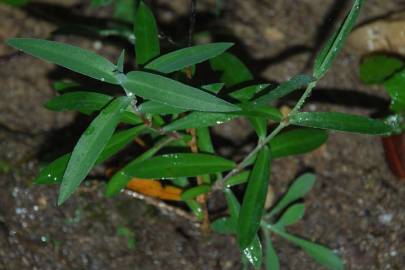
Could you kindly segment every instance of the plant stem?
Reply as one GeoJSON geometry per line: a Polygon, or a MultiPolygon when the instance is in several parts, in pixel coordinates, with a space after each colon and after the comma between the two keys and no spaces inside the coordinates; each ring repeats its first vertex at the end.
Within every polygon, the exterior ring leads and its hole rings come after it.
{"type": "Polygon", "coordinates": [[[314,87],[316,86],[317,82],[318,81],[314,81],[309,84],[308,85],[302,96],[300,98],[294,107],[289,114],[289,116],[291,116],[297,113],[301,109],[304,104],[306,100],[310,95],[314,87]]]}
{"type": "Polygon", "coordinates": [[[288,121],[288,117],[292,116],[299,112],[306,100],[310,95],[313,89],[316,85],[318,81],[314,81],[309,84],[304,92],[296,104],[287,117],[283,119],[275,129],[264,139],[259,141],[256,147],[231,171],[222,179],[218,180],[213,187],[213,190],[222,190],[225,188],[225,184],[228,179],[243,170],[247,166],[249,165],[251,159],[267,144],[286,127],[289,125],[288,121]]]}

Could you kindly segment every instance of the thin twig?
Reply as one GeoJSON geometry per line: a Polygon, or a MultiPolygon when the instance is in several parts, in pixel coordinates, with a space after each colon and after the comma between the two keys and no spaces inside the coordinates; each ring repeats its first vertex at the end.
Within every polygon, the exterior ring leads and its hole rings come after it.
{"type": "Polygon", "coordinates": [[[197,3],[196,0],[191,0],[190,3],[190,16],[189,21],[188,46],[192,46],[193,42],[193,37],[195,25],[196,17],[196,7],[197,3]]]}
{"type": "Polygon", "coordinates": [[[125,191],[124,189],[124,194],[128,195],[128,196],[142,200],[149,204],[154,206],[161,210],[164,214],[170,215],[174,214],[175,215],[183,218],[191,222],[195,227],[199,228],[200,224],[194,216],[183,210],[177,207],[176,207],[169,205],[163,201],[133,191],[126,189],[125,191]]]}
{"type": "Polygon", "coordinates": [[[222,179],[218,180],[213,187],[213,190],[224,190],[226,182],[229,178],[242,171],[245,167],[249,165],[251,159],[267,144],[286,127],[289,126],[288,118],[294,115],[299,112],[306,100],[310,95],[313,89],[316,85],[318,81],[314,81],[309,84],[304,92],[296,104],[287,117],[282,120],[279,124],[264,140],[260,140],[255,148],[231,171],[222,179]]]}

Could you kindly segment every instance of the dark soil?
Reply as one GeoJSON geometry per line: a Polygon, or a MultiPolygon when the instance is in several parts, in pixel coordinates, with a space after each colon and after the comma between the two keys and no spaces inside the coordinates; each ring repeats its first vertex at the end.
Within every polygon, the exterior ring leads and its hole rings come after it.
{"type": "MultiPolygon", "coordinates": [[[[0,269],[241,269],[237,247],[233,238],[213,234],[207,235],[189,221],[122,194],[114,199],[103,198],[104,181],[89,181],[62,207],[56,208],[57,186],[35,186],[30,183],[44,162],[70,149],[89,119],[69,113],[55,113],[44,110],[42,104],[55,95],[50,83],[57,78],[71,76],[70,73],[25,55],[0,58],[0,269]],[[128,239],[116,233],[123,226],[133,232],[136,240],[135,249],[128,245],[128,239]]],[[[311,170],[317,174],[317,184],[305,200],[307,210],[304,220],[291,228],[292,232],[330,247],[342,257],[348,269],[405,269],[405,263],[405,202],[405,185],[392,175],[384,158],[380,138],[337,133],[331,135],[327,144],[315,152],[304,156],[284,159],[275,162],[271,181],[276,197],[280,196],[295,177],[304,171],[311,170]]],[[[341,18],[351,1],[313,0],[298,1],[290,0],[235,0],[223,1],[224,9],[220,18],[213,15],[215,0],[199,2],[196,31],[214,29],[211,40],[237,40],[234,51],[254,70],[258,80],[282,81],[300,72],[309,72],[308,66],[319,43],[331,32],[336,21],[341,18]]],[[[361,57],[347,48],[311,98],[306,110],[342,111],[366,115],[377,115],[387,104],[386,95],[379,89],[368,89],[359,83],[357,66],[361,57]]],[[[108,15],[109,9],[102,9],[101,14],[78,5],[75,1],[55,1],[37,7],[35,2],[23,11],[0,5],[0,56],[7,56],[15,52],[4,44],[5,38],[17,36],[47,38],[63,19],[63,15],[108,15]]],[[[153,2],[163,30],[175,40],[186,33],[188,20],[188,0],[153,2]]],[[[302,251],[279,239],[274,239],[283,269],[323,269],[302,251]]],[[[402,0],[368,0],[359,20],[363,21],[405,8],[402,0]]],[[[238,142],[245,141],[251,134],[242,122],[224,125],[213,130],[228,143],[244,149],[238,142]]],[[[88,39],[75,37],[59,38],[94,50],[100,44],[88,39]]],[[[103,54],[113,59],[119,52],[115,46],[116,42],[103,41],[101,48],[103,54]]],[[[229,146],[219,146],[222,153],[229,153],[229,146]]]]}

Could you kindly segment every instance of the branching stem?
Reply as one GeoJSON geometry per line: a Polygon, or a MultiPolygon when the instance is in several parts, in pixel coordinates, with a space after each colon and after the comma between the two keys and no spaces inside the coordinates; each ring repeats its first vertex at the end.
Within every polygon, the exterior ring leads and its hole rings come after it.
{"type": "Polygon", "coordinates": [[[213,187],[213,190],[223,190],[226,186],[226,181],[230,178],[243,170],[247,166],[251,163],[251,159],[253,159],[262,148],[267,144],[286,127],[289,126],[288,117],[292,116],[299,112],[302,107],[316,85],[318,81],[314,81],[309,84],[304,92],[296,104],[287,117],[283,119],[275,129],[264,139],[259,141],[256,147],[231,171],[223,178],[218,180],[213,187]]]}

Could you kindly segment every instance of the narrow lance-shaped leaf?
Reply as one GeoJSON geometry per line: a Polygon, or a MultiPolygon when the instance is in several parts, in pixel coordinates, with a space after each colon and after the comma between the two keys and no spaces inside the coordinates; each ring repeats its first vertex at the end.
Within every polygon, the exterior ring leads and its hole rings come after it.
{"type": "Polygon", "coordinates": [[[181,199],[184,201],[190,200],[195,198],[203,194],[207,193],[211,191],[211,187],[208,185],[199,185],[195,187],[193,187],[185,191],[181,194],[181,199]]]}
{"type": "Polygon", "coordinates": [[[363,83],[368,84],[378,84],[382,83],[397,72],[404,68],[404,62],[399,58],[386,55],[382,54],[376,54],[378,55],[373,55],[365,58],[362,62],[360,66],[360,77],[363,83]]]}
{"type": "Polygon", "coordinates": [[[294,155],[298,155],[310,152],[316,149],[322,145],[327,141],[328,137],[328,132],[324,130],[311,128],[297,128],[281,133],[275,137],[270,141],[271,150],[272,154],[272,158],[279,158],[294,155]]]}
{"type": "Polygon", "coordinates": [[[233,176],[226,180],[225,185],[227,188],[247,182],[250,174],[250,171],[244,171],[244,172],[237,174],[233,176]]]}
{"type": "Polygon", "coordinates": [[[327,71],[331,66],[333,62],[343,46],[345,42],[347,37],[352,29],[355,23],[360,12],[360,9],[363,4],[364,0],[354,0],[352,8],[345,19],[341,26],[327,42],[323,48],[320,52],[315,60],[314,70],[314,74],[313,74],[316,79],[320,79],[327,71]]]}
{"type": "MultiPolygon", "coordinates": [[[[256,235],[246,249],[241,249],[243,259],[247,259],[256,269],[260,269],[262,262],[262,249],[260,241],[258,236],[256,235]]],[[[233,227],[230,231],[236,232],[240,209],[240,205],[233,193],[230,189],[226,188],[224,191],[230,215],[229,225],[233,227]]]]}
{"type": "Polygon", "coordinates": [[[310,127],[334,130],[355,133],[377,135],[388,135],[393,131],[393,127],[387,124],[382,121],[373,119],[367,117],[336,112],[301,112],[293,115],[289,117],[289,122],[296,125],[310,127]]]}
{"type": "Polygon", "coordinates": [[[202,112],[192,112],[186,116],[170,123],[162,128],[166,132],[170,131],[186,129],[195,128],[200,128],[212,126],[221,124],[229,121],[237,117],[237,115],[220,113],[202,112]]]}
{"type": "Polygon", "coordinates": [[[294,182],[289,188],[287,192],[276,205],[267,215],[266,213],[266,217],[271,217],[275,215],[281,211],[290,204],[295,201],[305,196],[312,188],[315,182],[315,177],[314,175],[310,173],[306,173],[297,178],[294,182]]]}
{"type": "Polygon", "coordinates": [[[248,117],[248,119],[255,131],[259,139],[262,140],[266,137],[267,133],[267,120],[266,118],[256,117],[248,117]]]}
{"type": "Polygon", "coordinates": [[[158,31],[156,21],[153,14],[149,8],[141,1],[137,9],[135,16],[134,29],[136,41],[135,40],[136,62],[140,65],[142,65],[160,54],[160,48],[158,35],[158,31]]]}
{"type": "Polygon", "coordinates": [[[239,214],[237,231],[238,235],[239,244],[242,249],[246,248],[251,243],[259,228],[264,208],[270,174],[270,149],[266,146],[259,152],[253,169],[249,177],[249,180],[243,200],[242,206],[239,214]]]}
{"type": "Polygon", "coordinates": [[[117,61],[117,71],[121,72],[122,74],[124,71],[125,55],[125,49],[123,49],[117,61]]]}
{"type": "Polygon", "coordinates": [[[28,2],[31,0],[1,0],[0,3],[3,2],[3,3],[18,7],[28,4],[28,2]]]}
{"type": "Polygon", "coordinates": [[[268,230],[264,230],[265,248],[265,260],[266,270],[278,270],[280,269],[280,265],[278,257],[274,248],[273,245],[270,235],[270,233],[268,230]]]}
{"type": "Polygon", "coordinates": [[[197,140],[197,144],[199,151],[207,153],[215,153],[215,150],[213,146],[209,129],[204,127],[205,128],[200,128],[196,129],[197,140]]]}
{"type": "MultiPolygon", "coordinates": [[[[288,156],[304,154],[312,151],[316,149],[326,142],[328,138],[328,132],[324,130],[312,128],[298,128],[286,131],[281,133],[272,139],[269,144],[271,149],[272,155],[272,159],[282,158],[288,156]]],[[[247,166],[253,164],[256,157],[256,154],[245,163],[247,166]]]]}
{"type": "Polygon", "coordinates": [[[385,87],[392,100],[391,101],[391,107],[390,105],[391,110],[400,114],[404,114],[405,112],[405,70],[403,70],[397,73],[384,83],[384,87],[385,87]]]}
{"type": "Polygon", "coordinates": [[[213,70],[219,72],[221,75],[221,82],[225,83],[227,87],[228,87],[244,82],[248,81],[253,80],[253,76],[247,67],[235,56],[228,52],[226,52],[216,57],[211,59],[210,58],[210,63],[213,70]]]}
{"type": "Polygon", "coordinates": [[[222,217],[217,219],[211,223],[211,229],[215,232],[221,234],[234,234],[236,233],[235,229],[232,225],[231,218],[229,217],[222,217]]]}
{"type": "Polygon", "coordinates": [[[54,98],[47,102],[44,106],[48,109],[56,111],[64,111],[75,110],[79,111],[92,112],[100,110],[110,102],[114,98],[104,94],[93,92],[86,92],[78,91],[76,92],[72,92],[61,95],[54,98]]]}
{"type": "Polygon", "coordinates": [[[281,98],[289,94],[294,91],[301,89],[309,84],[314,79],[309,76],[305,75],[297,75],[287,81],[282,83],[273,90],[272,90],[268,93],[258,98],[252,102],[254,106],[262,106],[281,98]]]}
{"type": "Polygon", "coordinates": [[[58,205],[60,205],[68,199],[80,184],[94,165],[113,133],[125,108],[129,105],[130,99],[126,97],[119,97],[114,100],[104,109],[100,113],[92,122],[80,138],[73,151],[63,177],[59,193],[58,201],[58,205]]]}
{"type": "Polygon", "coordinates": [[[218,94],[220,90],[224,87],[224,83],[211,83],[213,84],[203,85],[202,84],[201,88],[215,94],[218,94]]]}
{"type": "MultiPolygon", "coordinates": [[[[51,110],[58,111],[65,111],[76,110],[80,112],[88,115],[105,107],[114,97],[98,93],[92,92],[84,92],[78,91],[64,94],[56,97],[52,99],[45,104],[45,107],[51,110]]],[[[128,107],[121,117],[120,121],[127,124],[136,125],[143,123],[142,119],[137,115],[133,114],[132,108],[128,107]]]]}
{"type": "Polygon", "coordinates": [[[143,113],[154,114],[167,115],[174,114],[178,114],[187,111],[187,109],[177,108],[179,107],[174,107],[161,103],[153,101],[146,101],[141,104],[138,108],[139,111],[143,113]]]}
{"type": "Polygon", "coordinates": [[[267,83],[265,83],[263,84],[251,85],[238,90],[234,91],[231,93],[229,95],[234,98],[243,101],[247,101],[254,97],[254,95],[262,91],[271,85],[267,83]]]}
{"type": "Polygon", "coordinates": [[[282,237],[303,249],[306,253],[312,257],[319,263],[327,268],[331,270],[343,270],[344,266],[341,260],[334,252],[329,249],[325,247],[311,242],[295,236],[287,233],[284,231],[277,228],[273,226],[271,230],[282,237]]]}
{"type": "Polygon", "coordinates": [[[134,166],[127,168],[126,173],[134,177],[145,178],[170,178],[188,176],[196,176],[211,173],[221,172],[229,170],[235,167],[235,163],[218,156],[203,154],[179,153],[175,154],[170,154],[154,157],[139,163],[134,164],[134,166]]]}
{"type": "Polygon", "coordinates": [[[135,15],[136,10],[139,5],[140,0],[115,0],[113,17],[118,20],[124,21],[128,23],[132,23],[134,21],[135,15]]]}
{"type": "Polygon", "coordinates": [[[204,219],[204,212],[202,206],[201,207],[200,203],[193,199],[188,199],[190,200],[186,200],[185,202],[190,209],[199,221],[204,219]]]}
{"type": "Polygon", "coordinates": [[[187,67],[197,64],[210,59],[219,55],[231,47],[234,43],[209,43],[211,44],[196,45],[196,46],[180,49],[161,56],[152,61],[145,66],[146,69],[154,70],[163,73],[169,73],[180,70],[187,67]]]}
{"type": "Polygon", "coordinates": [[[301,220],[304,215],[305,211],[305,205],[301,203],[297,203],[288,208],[277,222],[275,225],[281,228],[292,225],[296,223],[301,220]]]}
{"type": "Polygon", "coordinates": [[[111,3],[113,1],[111,0],[91,0],[91,3],[93,7],[96,7],[105,6],[111,3]]]}
{"type": "Polygon", "coordinates": [[[120,170],[114,174],[114,175],[108,183],[105,194],[107,197],[111,197],[117,195],[121,190],[125,188],[132,178],[133,176],[127,171],[138,163],[139,163],[153,156],[160,150],[171,142],[175,142],[174,138],[169,137],[158,141],[155,145],[139,156],[130,162],[120,170]]]}
{"type": "Polygon", "coordinates": [[[101,81],[114,84],[118,84],[118,81],[115,76],[116,67],[113,63],[91,51],[74,46],[58,42],[38,39],[26,38],[15,38],[7,40],[7,43],[11,46],[33,56],[58,65],[79,73],[101,81]]]}
{"type": "Polygon", "coordinates": [[[224,112],[236,111],[240,110],[237,106],[220,99],[199,89],[189,86],[162,76],[140,71],[135,71],[128,73],[127,78],[122,85],[127,91],[144,98],[148,99],[171,106],[179,108],[201,111],[224,112]]]}

